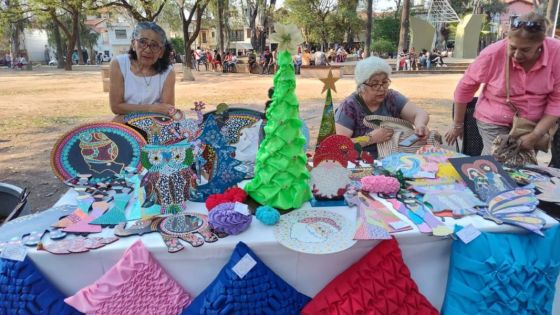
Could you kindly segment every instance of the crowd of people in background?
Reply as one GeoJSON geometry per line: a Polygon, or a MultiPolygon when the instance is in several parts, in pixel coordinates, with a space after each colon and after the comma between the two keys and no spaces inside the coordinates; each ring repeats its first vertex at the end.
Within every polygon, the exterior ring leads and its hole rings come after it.
{"type": "Polygon", "coordinates": [[[397,71],[407,71],[418,70],[422,69],[429,70],[435,67],[447,67],[447,65],[444,61],[444,58],[449,56],[447,51],[441,51],[435,47],[431,52],[426,49],[422,49],[418,54],[413,46],[409,52],[406,48],[398,54],[397,71]]]}

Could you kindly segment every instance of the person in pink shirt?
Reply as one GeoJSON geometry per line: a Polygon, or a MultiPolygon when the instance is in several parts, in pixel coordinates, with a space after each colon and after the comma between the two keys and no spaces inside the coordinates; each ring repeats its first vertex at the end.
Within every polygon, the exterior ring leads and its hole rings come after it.
{"type": "Polygon", "coordinates": [[[484,147],[482,154],[491,154],[492,143],[498,135],[509,134],[516,108],[519,116],[538,123],[533,131],[520,137],[521,150],[533,150],[535,145],[555,124],[560,114],[560,41],[546,36],[547,19],[540,15],[532,12],[513,21],[508,37],[485,48],[467,70],[457,86],[454,95],[455,104],[454,123],[444,137],[449,144],[455,143],[457,138],[462,138],[464,131],[463,125],[467,103],[471,101],[482,83],[484,85],[475,108],[475,116],[484,147]],[[505,73],[506,65],[510,70],[509,88],[512,107],[506,101],[506,84],[505,73]]]}

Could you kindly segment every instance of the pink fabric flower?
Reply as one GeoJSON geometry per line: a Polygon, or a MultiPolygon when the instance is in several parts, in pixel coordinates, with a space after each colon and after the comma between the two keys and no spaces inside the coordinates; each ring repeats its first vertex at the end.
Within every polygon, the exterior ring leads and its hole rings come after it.
{"type": "Polygon", "coordinates": [[[398,192],[400,188],[400,184],[396,178],[380,175],[375,176],[367,176],[361,179],[362,190],[373,193],[380,193],[392,195],[398,192]]]}

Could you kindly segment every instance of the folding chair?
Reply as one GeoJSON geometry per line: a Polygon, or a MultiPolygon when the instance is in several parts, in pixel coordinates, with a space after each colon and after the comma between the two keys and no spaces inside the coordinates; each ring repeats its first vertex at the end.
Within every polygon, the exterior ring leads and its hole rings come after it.
{"type": "MultiPolygon", "coordinates": [[[[478,130],[476,119],[475,120],[474,115],[476,104],[479,98],[474,97],[467,105],[464,121],[464,135],[460,145],[458,140],[456,146],[458,152],[471,156],[480,156],[483,148],[483,144],[482,139],[478,130]]],[[[455,108],[455,104],[453,104],[452,119],[454,114],[455,108]]]]}

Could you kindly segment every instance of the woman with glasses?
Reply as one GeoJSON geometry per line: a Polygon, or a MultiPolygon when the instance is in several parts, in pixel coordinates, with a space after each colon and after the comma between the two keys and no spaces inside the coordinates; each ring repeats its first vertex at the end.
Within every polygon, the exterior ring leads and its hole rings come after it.
{"type": "Polygon", "coordinates": [[[167,40],[166,35],[162,28],[153,22],[140,22],[133,31],[130,49],[127,54],[117,56],[111,63],[111,73],[110,104],[112,112],[117,115],[114,121],[122,121],[122,115],[134,112],[154,112],[169,115],[175,114],[175,74],[170,58],[172,47],[167,40]]]}
{"type": "Polygon", "coordinates": [[[483,141],[483,155],[491,154],[492,144],[497,136],[510,133],[515,113],[520,117],[538,123],[533,131],[519,138],[521,150],[533,150],[538,142],[556,122],[560,114],[560,41],[546,36],[547,24],[546,18],[536,13],[531,13],[515,19],[512,23],[507,37],[485,48],[467,70],[457,86],[454,94],[455,108],[453,124],[445,136],[447,143],[454,144],[457,138],[462,138],[464,133],[464,119],[467,105],[473,98],[480,85],[484,84],[477,103],[474,116],[477,121],[478,129],[483,141]],[[507,94],[511,95],[507,101],[507,94]],[[509,79],[506,78],[507,71],[509,79]]]}
{"type": "Polygon", "coordinates": [[[402,94],[389,88],[390,84],[391,67],[382,59],[377,57],[369,57],[358,62],[355,69],[356,92],[347,97],[338,107],[335,114],[336,133],[352,138],[361,138],[353,141],[360,143],[365,151],[369,152],[374,158],[378,156],[376,144],[390,140],[393,134],[393,129],[383,128],[372,130],[363,124],[365,115],[380,115],[403,119],[413,124],[417,135],[422,138],[426,137],[429,132],[427,126],[429,119],[428,113],[411,102],[402,94]],[[366,141],[362,140],[365,135],[366,141]]]}

